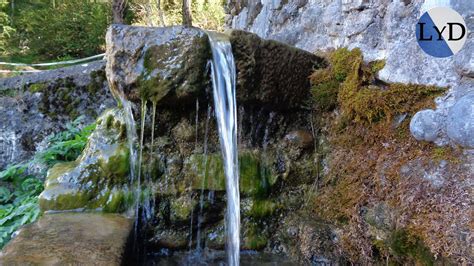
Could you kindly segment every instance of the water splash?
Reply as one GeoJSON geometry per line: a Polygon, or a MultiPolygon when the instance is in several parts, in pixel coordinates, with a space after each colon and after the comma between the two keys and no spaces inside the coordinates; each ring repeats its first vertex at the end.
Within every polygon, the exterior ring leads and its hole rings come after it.
{"type": "Polygon", "coordinates": [[[226,216],[226,224],[227,240],[226,244],[228,256],[228,265],[239,265],[240,235],[240,206],[239,183],[237,141],[237,114],[235,89],[236,73],[234,58],[232,52],[232,48],[228,36],[213,32],[208,32],[212,53],[211,74],[213,86],[213,90],[214,108],[217,121],[220,139],[221,149],[224,161],[224,167],[226,178],[227,211],[226,216]]]}

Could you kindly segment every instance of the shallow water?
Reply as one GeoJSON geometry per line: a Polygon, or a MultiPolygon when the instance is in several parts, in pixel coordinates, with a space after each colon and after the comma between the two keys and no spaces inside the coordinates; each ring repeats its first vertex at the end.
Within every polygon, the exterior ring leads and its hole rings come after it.
{"type": "MultiPolygon", "coordinates": [[[[148,256],[145,265],[158,265],[163,266],[186,265],[195,265],[199,266],[203,265],[207,265],[211,266],[216,265],[227,265],[227,258],[224,251],[209,251],[205,252],[177,252],[170,256],[165,256],[168,254],[156,254],[148,256]]],[[[242,251],[240,254],[240,265],[261,265],[265,266],[276,265],[298,265],[297,263],[285,257],[273,254],[251,251],[242,251]]]]}

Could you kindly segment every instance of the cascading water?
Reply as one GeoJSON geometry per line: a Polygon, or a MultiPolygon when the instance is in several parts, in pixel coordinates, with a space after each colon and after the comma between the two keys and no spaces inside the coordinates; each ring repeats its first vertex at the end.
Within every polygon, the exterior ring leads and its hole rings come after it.
{"type": "Polygon", "coordinates": [[[240,235],[240,206],[239,183],[237,142],[237,120],[236,95],[236,72],[234,58],[232,52],[232,48],[228,36],[213,32],[208,32],[210,42],[212,51],[211,74],[213,86],[213,94],[215,115],[217,120],[221,149],[224,161],[224,170],[226,178],[227,211],[226,216],[226,220],[228,263],[230,265],[239,265],[240,235]]]}

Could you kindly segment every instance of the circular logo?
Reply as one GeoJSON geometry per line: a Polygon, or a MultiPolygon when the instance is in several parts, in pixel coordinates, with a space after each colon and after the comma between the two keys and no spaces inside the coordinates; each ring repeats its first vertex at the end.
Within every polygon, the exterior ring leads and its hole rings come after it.
{"type": "Polygon", "coordinates": [[[462,16],[451,8],[443,7],[436,7],[424,13],[420,18],[416,26],[416,36],[419,45],[424,52],[432,56],[442,58],[451,56],[460,51],[465,43],[468,34],[466,24],[462,16]]]}

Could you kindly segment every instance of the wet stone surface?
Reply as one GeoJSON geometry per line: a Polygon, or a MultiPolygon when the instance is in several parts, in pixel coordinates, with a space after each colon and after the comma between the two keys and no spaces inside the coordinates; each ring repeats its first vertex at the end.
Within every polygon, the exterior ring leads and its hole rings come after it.
{"type": "Polygon", "coordinates": [[[128,236],[132,225],[131,220],[119,215],[92,213],[70,213],[46,214],[36,222],[22,228],[19,233],[0,253],[0,265],[120,265],[128,236]]]}

